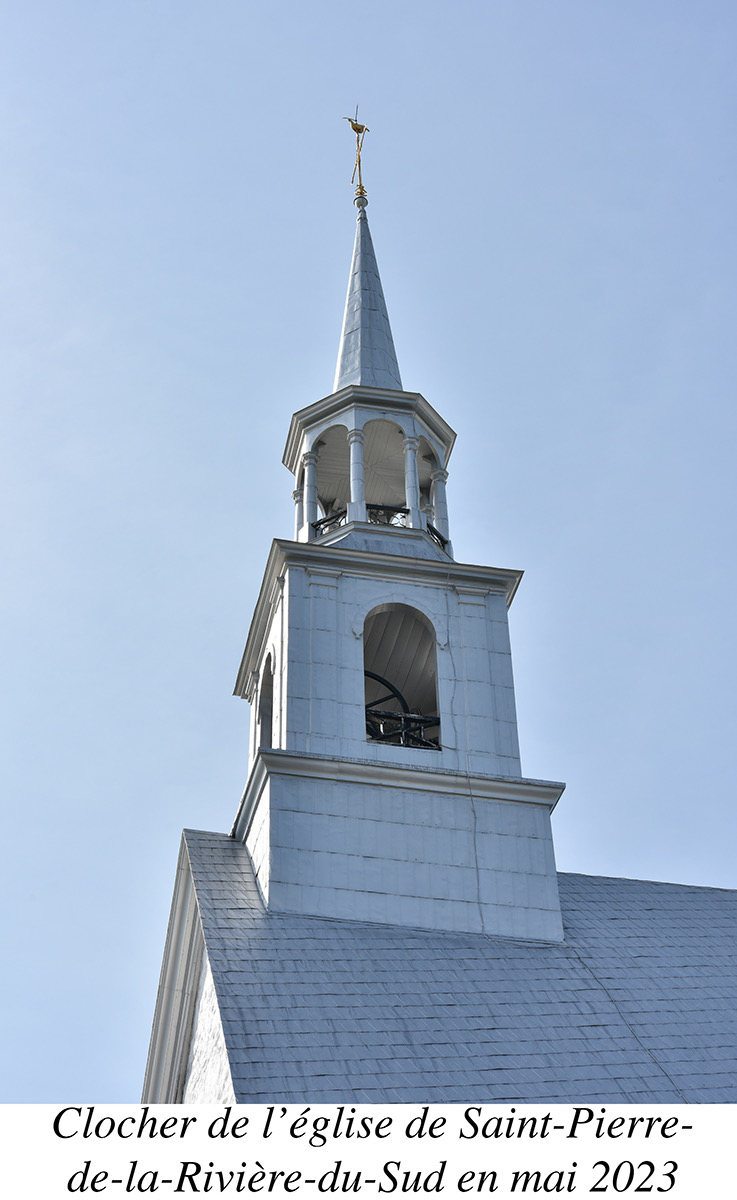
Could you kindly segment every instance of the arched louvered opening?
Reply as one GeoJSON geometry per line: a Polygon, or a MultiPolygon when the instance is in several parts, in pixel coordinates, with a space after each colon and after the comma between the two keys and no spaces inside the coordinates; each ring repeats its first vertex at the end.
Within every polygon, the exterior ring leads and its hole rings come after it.
{"type": "Polygon", "coordinates": [[[429,620],[416,609],[400,604],[386,604],[373,609],[364,622],[364,656],[366,727],[368,739],[390,744],[432,749],[440,749],[440,724],[437,705],[435,632],[429,620]]]}
{"type": "Polygon", "coordinates": [[[259,695],[258,719],[259,727],[259,748],[272,748],[273,740],[273,669],[271,655],[269,655],[263,667],[259,695]]]}

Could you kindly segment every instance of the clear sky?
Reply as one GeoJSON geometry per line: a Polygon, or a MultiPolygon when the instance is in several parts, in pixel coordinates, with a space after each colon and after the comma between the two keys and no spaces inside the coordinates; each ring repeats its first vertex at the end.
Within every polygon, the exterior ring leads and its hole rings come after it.
{"type": "Polygon", "coordinates": [[[510,616],[524,774],[568,781],[554,821],[560,869],[728,887],[737,885],[733,755],[735,716],[735,126],[737,13],[732,0],[374,0],[369,4],[227,0],[28,0],[5,8],[0,39],[2,487],[3,989],[3,1101],[136,1101],[140,1095],[181,827],[228,831],[245,781],[248,706],[230,696],[271,538],[292,534],[292,481],[280,461],[291,413],[331,391],[353,237],[352,136],[342,117],[361,104],[369,215],[405,388],[421,391],[458,432],[447,491],[457,559],[526,570],[510,616]]]}

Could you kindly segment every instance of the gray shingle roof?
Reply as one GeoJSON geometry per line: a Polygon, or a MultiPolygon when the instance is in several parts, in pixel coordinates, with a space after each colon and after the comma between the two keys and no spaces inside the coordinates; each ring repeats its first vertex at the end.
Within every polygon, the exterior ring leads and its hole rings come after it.
{"type": "Polygon", "coordinates": [[[659,1102],[737,1102],[736,944],[737,893],[716,889],[568,874],[558,876],[566,939],[560,946],[268,912],[260,900],[246,848],[223,834],[184,831],[238,1101],[247,1102],[659,1102]]]}

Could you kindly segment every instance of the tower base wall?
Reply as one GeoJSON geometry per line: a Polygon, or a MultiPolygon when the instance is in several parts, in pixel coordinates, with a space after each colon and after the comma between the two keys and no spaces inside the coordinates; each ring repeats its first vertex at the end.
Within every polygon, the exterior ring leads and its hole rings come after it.
{"type": "Polygon", "coordinates": [[[247,843],[265,903],[272,910],[424,928],[557,942],[563,938],[550,816],[563,785],[525,780],[474,778],[435,770],[419,771],[354,760],[340,760],[272,751],[260,753],[232,833],[247,843]]]}

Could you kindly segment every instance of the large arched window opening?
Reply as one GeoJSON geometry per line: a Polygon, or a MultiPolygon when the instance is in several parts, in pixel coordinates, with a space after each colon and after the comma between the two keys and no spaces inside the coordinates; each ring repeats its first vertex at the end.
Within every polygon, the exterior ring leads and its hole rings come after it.
{"type": "Polygon", "coordinates": [[[262,671],[258,712],[259,733],[258,748],[271,748],[273,743],[273,671],[271,654],[266,660],[262,671]]]}
{"type": "Polygon", "coordinates": [[[416,609],[402,604],[383,604],[371,611],[364,622],[364,666],[367,739],[391,744],[430,749],[440,749],[440,721],[438,716],[436,666],[436,636],[431,622],[416,609]]]}

